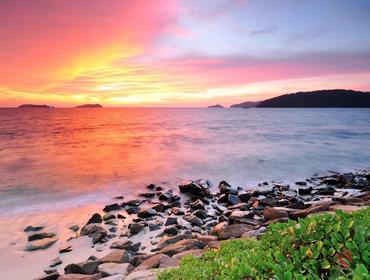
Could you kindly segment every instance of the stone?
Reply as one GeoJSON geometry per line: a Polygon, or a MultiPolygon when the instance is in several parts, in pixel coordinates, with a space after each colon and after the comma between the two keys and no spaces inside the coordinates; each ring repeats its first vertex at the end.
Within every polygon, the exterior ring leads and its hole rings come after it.
{"type": "Polygon", "coordinates": [[[103,209],[104,212],[108,212],[121,210],[121,206],[117,203],[113,203],[115,204],[110,204],[105,206],[103,209]]]}
{"type": "Polygon", "coordinates": [[[208,188],[207,188],[192,181],[184,181],[179,184],[179,186],[180,192],[185,193],[187,193],[198,196],[204,196],[208,195],[209,191],[208,188]]]}
{"type": "Polygon", "coordinates": [[[179,253],[190,250],[195,249],[203,249],[206,245],[202,242],[196,239],[185,239],[177,242],[173,244],[167,246],[161,250],[160,251],[160,252],[169,256],[172,256],[179,253]]]}
{"type": "Polygon", "coordinates": [[[102,219],[101,215],[97,213],[94,213],[96,214],[92,214],[94,215],[88,220],[87,225],[94,223],[102,223],[103,220],[102,219]]]}
{"type": "Polygon", "coordinates": [[[168,217],[166,221],[165,226],[173,225],[178,224],[178,221],[176,217],[168,217]]]}
{"type": "Polygon", "coordinates": [[[240,200],[240,201],[244,202],[248,202],[251,197],[251,194],[249,192],[243,191],[238,193],[238,197],[240,200]]]}
{"type": "Polygon", "coordinates": [[[139,196],[147,198],[153,198],[155,195],[155,193],[140,193],[139,196]]]}
{"type": "Polygon", "coordinates": [[[44,275],[33,280],[57,280],[60,275],[58,272],[55,272],[50,274],[44,275]]]}
{"type": "Polygon", "coordinates": [[[126,211],[129,215],[133,214],[137,214],[139,212],[139,208],[136,206],[130,206],[132,207],[128,207],[126,210],[126,211]]]}
{"type": "Polygon", "coordinates": [[[190,234],[181,234],[183,235],[178,235],[173,237],[165,236],[160,240],[158,245],[155,251],[159,251],[160,250],[171,244],[173,244],[181,240],[186,239],[191,239],[192,237],[192,235],[190,234]]]}
{"type": "Polygon", "coordinates": [[[295,219],[299,218],[303,218],[310,214],[327,211],[329,210],[332,204],[335,204],[332,202],[320,202],[320,203],[313,205],[308,208],[301,210],[297,210],[293,212],[289,213],[289,217],[295,219]]]}
{"type": "Polygon", "coordinates": [[[103,238],[107,236],[107,231],[101,226],[97,224],[87,224],[89,225],[85,225],[81,230],[80,234],[83,235],[87,235],[93,239],[93,244],[95,244],[101,241],[102,241],[103,238]]]}
{"type": "Polygon", "coordinates": [[[111,220],[116,218],[116,216],[114,214],[108,213],[103,216],[103,220],[106,221],[111,220]]]}
{"type": "Polygon", "coordinates": [[[237,238],[241,237],[244,232],[254,229],[254,227],[250,225],[240,224],[233,224],[229,225],[224,222],[215,226],[212,230],[211,234],[218,236],[218,240],[223,240],[233,238],[237,238]]]}
{"type": "Polygon", "coordinates": [[[292,198],[292,197],[296,197],[297,195],[296,191],[284,191],[283,193],[285,197],[292,198]]]}
{"type": "Polygon", "coordinates": [[[271,220],[288,217],[288,213],[287,210],[279,208],[269,207],[265,207],[264,211],[263,212],[264,217],[266,221],[271,220]]]}
{"type": "Polygon", "coordinates": [[[303,181],[302,181],[295,182],[296,185],[301,186],[306,186],[307,184],[307,182],[303,181]]]}
{"type": "Polygon", "coordinates": [[[134,243],[130,240],[118,240],[111,243],[110,248],[113,249],[120,249],[122,250],[127,248],[127,247],[132,245],[134,243]]]}
{"type": "Polygon", "coordinates": [[[149,218],[154,216],[157,215],[157,211],[151,208],[147,208],[147,209],[140,210],[138,213],[138,217],[143,218],[149,218]]]}
{"type": "Polygon", "coordinates": [[[157,254],[148,258],[141,263],[135,270],[144,270],[154,268],[174,267],[178,265],[178,261],[177,261],[166,255],[161,253],[160,253],[158,254],[157,254]]]}
{"type": "Polygon", "coordinates": [[[76,232],[81,228],[77,225],[71,225],[69,228],[71,231],[76,232]]]}
{"type": "Polygon", "coordinates": [[[35,240],[30,242],[26,244],[25,251],[33,251],[42,249],[46,249],[48,248],[58,241],[58,238],[45,238],[43,239],[35,240]]]}
{"type": "Polygon", "coordinates": [[[225,181],[222,181],[220,182],[218,187],[221,194],[237,194],[237,191],[229,184],[225,181]]]}
{"type": "Polygon", "coordinates": [[[61,280],[97,280],[102,278],[102,275],[99,273],[93,275],[79,274],[68,274],[60,275],[59,278],[56,279],[61,280]]]}
{"type": "Polygon", "coordinates": [[[195,201],[190,203],[190,207],[195,210],[200,209],[205,210],[205,208],[203,202],[199,199],[195,200],[195,201]]]}
{"type": "Polygon", "coordinates": [[[167,206],[165,204],[161,203],[156,203],[158,204],[154,204],[154,205],[150,207],[153,209],[158,212],[164,212],[167,208],[167,206]]]}
{"type": "Polygon", "coordinates": [[[98,267],[101,263],[101,261],[99,260],[88,260],[88,261],[76,264],[73,263],[69,264],[64,268],[65,274],[85,274],[92,275],[97,273],[98,271],[98,267]]]}
{"type": "Polygon", "coordinates": [[[156,269],[149,269],[145,270],[140,270],[136,271],[136,270],[131,273],[126,277],[123,279],[128,280],[155,280],[157,279],[156,274],[160,272],[162,270],[156,269]]]}
{"type": "Polygon", "coordinates": [[[49,266],[52,267],[54,267],[58,265],[62,264],[62,260],[58,257],[54,259],[53,259],[50,264],[49,266]]]}
{"type": "Polygon", "coordinates": [[[162,228],[158,225],[154,223],[149,223],[149,225],[148,226],[150,231],[160,230],[158,229],[162,228]]]}
{"type": "Polygon", "coordinates": [[[133,235],[138,234],[145,226],[143,224],[139,223],[134,223],[130,224],[128,228],[129,228],[130,233],[133,235]]]}
{"type": "Polygon", "coordinates": [[[234,205],[239,203],[239,199],[237,195],[230,193],[227,197],[227,204],[230,205],[234,205]]]}
{"type": "Polygon", "coordinates": [[[50,238],[55,237],[55,233],[51,233],[44,232],[40,233],[34,233],[28,236],[28,241],[32,241],[46,238],[50,238]]]}
{"type": "Polygon", "coordinates": [[[254,213],[251,211],[240,211],[236,210],[232,212],[229,217],[229,220],[234,221],[232,220],[243,219],[252,219],[254,217],[254,213]]]}
{"type": "Polygon", "coordinates": [[[184,215],[185,213],[183,209],[177,207],[173,207],[171,210],[172,214],[179,216],[180,215],[184,215]]]}
{"type": "Polygon", "coordinates": [[[299,188],[298,190],[298,194],[301,195],[307,195],[311,194],[311,193],[313,189],[312,187],[307,187],[309,188],[299,188]]]}
{"type": "Polygon", "coordinates": [[[131,255],[128,251],[123,249],[124,250],[113,250],[105,256],[101,258],[100,259],[101,263],[112,263],[110,262],[117,263],[129,263],[131,256],[131,255]]]}
{"type": "Polygon", "coordinates": [[[265,227],[260,227],[259,229],[248,231],[242,234],[241,238],[249,238],[253,237],[257,238],[264,234],[266,231],[267,233],[267,228],[265,227]]]}
{"type": "Polygon", "coordinates": [[[126,217],[125,216],[121,214],[117,214],[117,218],[120,219],[126,219],[126,217]]]}
{"type": "Polygon", "coordinates": [[[174,259],[181,260],[182,258],[186,256],[191,255],[194,257],[198,257],[202,256],[203,252],[203,250],[197,249],[192,249],[194,250],[189,250],[176,254],[171,257],[174,259]]]}
{"type": "Polygon", "coordinates": [[[170,191],[168,191],[159,195],[159,200],[162,201],[172,201],[173,199],[173,193],[170,189],[170,191]]]}
{"type": "Polygon", "coordinates": [[[184,216],[184,220],[188,221],[191,225],[194,225],[199,227],[203,225],[204,223],[201,219],[195,216],[191,215],[189,216],[184,216]]]}
{"type": "Polygon", "coordinates": [[[67,244],[63,245],[65,246],[59,248],[59,253],[62,253],[60,254],[70,252],[73,250],[71,245],[67,244]]]}
{"type": "Polygon", "coordinates": [[[51,274],[57,272],[57,269],[55,268],[50,267],[46,267],[43,271],[47,274],[51,274]]]}
{"type": "Polygon", "coordinates": [[[173,235],[173,236],[178,234],[179,232],[177,228],[175,227],[177,226],[171,226],[166,228],[165,228],[163,232],[168,235],[173,235]]]}
{"type": "Polygon", "coordinates": [[[154,184],[150,184],[145,187],[150,190],[154,190],[156,187],[156,185],[154,184]]]}
{"type": "Polygon", "coordinates": [[[329,186],[327,187],[323,187],[316,190],[316,193],[320,195],[330,195],[330,196],[334,195],[335,191],[335,188],[329,186]]]}
{"type": "Polygon", "coordinates": [[[43,226],[32,226],[31,225],[27,226],[24,230],[24,232],[38,231],[43,229],[45,227],[43,226]]]}
{"type": "Polygon", "coordinates": [[[126,205],[133,206],[139,206],[142,202],[142,200],[138,199],[133,199],[135,200],[131,200],[127,202],[126,201],[126,205]]]}
{"type": "Polygon", "coordinates": [[[201,219],[206,219],[208,217],[208,213],[207,211],[202,209],[199,209],[195,211],[194,210],[193,215],[194,215],[201,219]]]}
{"type": "Polygon", "coordinates": [[[120,274],[118,275],[123,275],[124,277],[131,272],[134,268],[131,264],[127,263],[115,263],[111,262],[113,263],[104,263],[99,265],[98,269],[101,273],[104,276],[108,276],[115,275],[120,274]]]}

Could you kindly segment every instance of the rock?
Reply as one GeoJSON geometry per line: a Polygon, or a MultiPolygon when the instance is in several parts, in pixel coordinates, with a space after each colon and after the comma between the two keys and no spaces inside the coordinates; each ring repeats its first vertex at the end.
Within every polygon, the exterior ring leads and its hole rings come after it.
{"type": "Polygon", "coordinates": [[[156,203],[158,204],[154,204],[154,205],[150,207],[153,209],[158,212],[164,212],[167,208],[167,206],[165,204],[161,203],[156,203]]]}
{"type": "Polygon", "coordinates": [[[97,213],[94,213],[96,214],[92,214],[94,215],[88,220],[87,225],[94,223],[102,223],[103,220],[102,219],[101,215],[97,213]]]}
{"type": "Polygon", "coordinates": [[[110,248],[113,249],[121,249],[121,250],[125,249],[133,244],[134,243],[130,240],[118,240],[111,243],[110,248]]]}
{"type": "Polygon", "coordinates": [[[199,199],[195,200],[195,201],[190,203],[190,207],[195,210],[200,209],[205,210],[205,208],[203,202],[199,199]]]}
{"type": "Polygon", "coordinates": [[[139,196],[147,198],[151,198],[155,196],[155,193],[140,193],[139,196]]]}
{"type": "Polygon", "coordinates": [[[46,267],[43,271],[47,274],[51,274],[57,272],[57,269],[55,268],[50,267],[46,267]]]}
{"type": "Polygon", "coordinates": [[[217,236],[209,235],[201,235],[198,237],[196,238],[205,244],[208,245],[209,242],[216,241],[218,240],[218,237],[217,236]]]}
{"type": "Polygon", "coordinates": [[[134,271],[124,278],[126,280],[155,280],[157,279],[156,274],[163,270],[164,269],[150,269],[146,270],[142,270],[134,271]]]}
{"type": "Polygon", "coordinates": [[[144,270],[153,268],[157,268],[174,267],[178,265],[178,261],[177,261],[166,255],[161,253],[155,255],[150,257],[142,262],[135,270],[136,271],[140,270],[144,270]]]}
{"type": "Polygon", "coordinates": [[[184,216],[184,220],[188,221],[191,224],[199,227],[203,225],[204,223],[201,219],[195,216],[191,215],[189,216],[184,216]]]}
{"type": "Polygon", "coordinates": [[[121,214],[117,214],[117,218],[120,219],[126,219],[126,217],[125,216],[121,214]]]}
{"type": "Polygon", "coordinates": [[[170,190],[166,192],[159,195],[159,200],[162,201],[172,201],[173,199],[173,192],[170,190]]]}
{"type": "Polygon", "coordinates": [[[128,228],[129,228],[130,233],[133,235],[138,234],[144,227],[144,225],[140,223],[134,223],[130,224],[128,228]]]}
{"type": "Polygon", "coordinates": [[[55,233],[48,233],[45,232],[41,233],[35,233],[28,236],[28,241],[32,241],[46,238],[50,238],[55,237],[55,233]]]}
{"type": "Polygon", "coordinates": [[[149,225],[148,226],[150,231],[160,230],[158,229],[162,228],[158,225],[153,223],[149,223],[149,225]]]}
{"type": "Polygon", "coordinates": [[[149,218],[153,216],[157,215],[157,211],[151,208],[147,208],[147,209],[140,210],[138,213],[138,217],[143,218],[149,218]]]}
{"type": "Polygon", "coordinates": [[[263,214],[266,221],[271,220],[282,218],[286,218],[288,217],[288,213],[287,210],[280,208],[269,207],[265,207],[263,214]]]}
{"type": "Polygon", "coordinates": [[[106,205],[103,209],[104,212],[108,212],[121,210],[121,206],[117,203],[113,203],[115,204],[106,205]]]}
{"type": "Polygon", "coordinates": [[[289,219],[288,217],[282,217],[280,218],[269,220],[262,224],[265,226],[267,226],[271,224],[278,223],[286,223],[290,220],[289,219]]]}
{"type": "Polygon", "coordinates": [[[311,193],[313,189],[312,187],[307,187],[309,188],[306,188],[302,189],[304,188],[299,188],[298,190],[298,194],[301,195],[307,195],[311,194],[311,193]]]}
{"type": "Polygon", "coordinates": [[[116,216],[114,214],[108,213],[103,216],[103,220],[106,221],[111,220],[116,218],[116,216]]]}
{"type": "Polygon", "coordinates": [[[56,238],[46,238],[42,239],[36,240],[30,242],[26,244],[25,251],[33,251],[42,249],[46,249],[48,248],[58,241],[58,239],[56,238]]]}
{"type": "Polygon", "coordinates": [[[227,197],[227,204],[230,205],[234,205],[239,203],[239,199],[237,195],[233,194],[229,194],[227,197]]]}
{"type": "Polygon", "coordinates": [[[297,210],[293,212],[289,213],[289,217],[295,219],[299,218],[303,218],[310,214],[326,211],[328,211],[333,203],[334,202],[320,202],[319,204],[313,205],[306,209],[301,210],[297,210]]]}
{"type": "Polygon", "coordinates": [[[248,192],[242,191],[244,192],[239,192],[238,195],[238,199],[239,197],[240,201],[244,202],[248,202],[251,197],[251,194],[248,192]]]}
{"type": "Polygon", "coordinates": [[[71,231],[76,232],[81,228],[77,225],[71,225],[69,228],[71,231]]]}
{"type": "Polygon", "coordinates": [[[198,240],[194,239],[185,239],[177,242],[173,244],[167,246],[161,250],[160,251],[160,252],[169,256],[172,256],[179,253],[190,250],[195,249],[203,249],[206,245],[202,242],[198,240]]]}
{"type": "Polygon", "coordinates": [[[193,215],[194,215],[201,219],[206,219],[208,217],[208,213],[207,211],[202,209],[199,209],[195,211],[194,210],[193,215]]]}
{"type": "Polygon", "coordinates": [[[177,215],[177,216],[180,215],[184,215],[185,213],[183,209],[177,207],[173,207],[171,210],[172,214],[177,215]]]}
{"type": "Polygon", "coordinates": [[[243,219],[252,219],[254,217],[254,213],[250,211],[240,211],[236,210],[232,212],[229,217],[229,220],[234,221],[232,220],[243,219]]]}
{"type": "Polygon", "coordinates": [[[335,188],[328,186],[330,187],[325,187],[317,189],[316,191],[317,191],[316,193],[320,195],[330,195],[330,196],[334,195],[335,191],[335,188]]]}
{"type": "Polygon", "coordinates": [[[182,258],[186,256],[191,255],[194,257],[199,257],[203,254],[203,250],[195,249],[191,250],[190,250],[179,253],[172,256],[173,259],[181,260],[182,258]]]}
{"type": "Polygon", "coordinates": [[[93,275],[79,274],[68,274],[60,275],[59,278],[56,279],[61,280],[97,280],[102,278],[102,275],[99,273],[93,275]]]}
{"type": "Polygon", "coordinates": [[[329,185],[333,185],[335,186],[339,184],[340,182],[339,183],[339,179],[336,175],[336,177],[328,177],[323,179],[322,182],[325,184],[329,185]]]}
{"type": "Polygon", "coordinates": [[[211,233],[214,235],[218,236],[218,240],[223,240],[233,238],[237,238],[241,237],[241,235],[247,231],[255,229],[254,228],[254,227],[250,225],[240,224],[235,224],[229,225],[225,222],[224,222],[217,225],[212,229],[211,233]]]}
{"type": "Polygon", "coordinates": [[[147,185],[146,188],[150,190],[154,190],[156,187],[156,185],[154,184],[149,184],[151,185],[147,185]]]}
{"type": "Polygon", "coordinates": [[[175,227],[177,226],[170,226],[172,227],[168,227],[164,229],[164,233],[168,235],[173,235],[173,236],[178,234],[179,232],[177,228],[175,227]]]}
{"type": "Polygon", "coordinates": [[[306,186],[307,184],[308,183],[304,181],[301,181],[294,183],[299,186],[306,186]]]}
{"type": "Polygon", "coordinates": [[[115,275],[119,274],[124,276],[124,277],[131,272],[134,268],[131,264],[127,263],[115,263],[111,262],[113,263],[104,263],[99,265],[98,269],[101,273],[104,276],[108,276],[115,275]]]}
{"type": "Polygon", "coordinates": [[[108,254],[100,259],[101,263],[129,263],[131,256],[131,255],[128,251],[123,249],[124,250],[113,250],[108,254]]]}
{"type": "Polygon", "coordinates": [[[59,252],[60,254],[70,252],[73,250],[71,245],[68,244],[64,245],[65,246],[59,248],[59,252]]]}
{"type": "Polygon", "coordinates": [[[292,198],[292,197],[296,197],[297,195],[296,191],[284,191],[283,193],[285,197],[292,198]]]}
{"type": "Polygon", "coordinates": [[[244,233],[243,233],[241,237],[244,238],[249,238],[254,237],[258,238],[259,237],[266,232],[267,232],[267,228],[265,227],[260,227],[259,229],[248,231],[244,233]]]}
{"type": "Polygon", "coordinates": [[[27,226],[24,230],[24,232],[38,231],[43,229],[45,227],[43,226],[32,226],[31,225],[27,226]]]}
{"type": "Polygon", "coordinates": [[[329,210],[332,211],[339,210],[339,209],[345,212],[350,212],[348,213],[355,211],[367,208],[369,206],[364,205],[360,206],[354,205],[346,205],[334,204],[336,205],[332,205],[329,210]]]}
{"type": "Polygon", "coordinates": [[[222,181],[220,182],[218,187],[221,194],[237,194],[237,191],[229,184],[225,181],[222,181]]]}
{"type": "Polygon", "coordinates": [[[88,261],[76,264],[72,263],[68,265],[64,268],[65,273],[68,274],[85,274],[92,275],[97,273],[98,271],[98,267],[101,263],[101,261],[99,260],[90,260],[88,261]]]}
{"type": "Polygon", "coordinates": [[[176,217],[168,217],[166,221],[165,226],[174,225],[178,224],[178,221],[176,217]]]}
{"type": "Polygon", "coordinates": [[[189,193],[193,195],[200,196],[206,196],[208,193],[208,189],[206,189],[202,186],[192,181],[184,181],[179,184],[179,186],[180,192],[185,193],[189,193]]]}
{"type": "Polygon", "coordinates": [[[33,280],[54,280],[59,279],[57,278],[61,275],[57,272],[56,272],[49,274],[39,277],[33,280]]]}
{"type": "Polygon", "coordinates": [[[133,214],[137,214],[139,212],[139,208],[135,206],[130,206],[132,207],[128,207],[126,210],[126,211],[129,215],[133,214]]]}
{"type": "Polygon", "coordinates": [[[125,203],[126,205],[133,206],[139,206],[142,202],[142,200],[138,199],[133,199],[135,200],[131,200],[125,203]]]}
{"type": "Polygon", "coordinates": [[[54,267],[58,265],[62,264],[62,260],[58,257],[54,259],[53,259],[50,264],[49,266],[52,267],[54,267]]]}
{"type": "Polygon", "coordinates": [[[107,236],[107,231],[101,226],[97,224],[87,224],[89,225],[85,225],[81,230],[80,234],[83,235],[87,235],[93,239],[93,244],[95,244],[101,241],[103,238],[107,236]]]}

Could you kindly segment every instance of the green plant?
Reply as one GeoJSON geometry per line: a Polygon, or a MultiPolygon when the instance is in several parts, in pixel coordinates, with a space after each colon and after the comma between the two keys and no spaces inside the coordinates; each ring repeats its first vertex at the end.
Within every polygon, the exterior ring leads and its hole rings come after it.
{"type": "Polygon", "coordinates": [[[187,257],[183,259],[179,268],[168,270],[158,275],[159,280],[180,279],[271,279],[284,280],[346,279],[365,280],[370,279],[369,269],[370,265],[370,207],[351,213],[345,213],[339,210],[334,214],[320,214],[289,222],[285,224],[279,223],[271,225],[268,232],[259,240],[251,239],[240,239],[225,241],[219,250],[208,250],[199,258],[187,257]]]}

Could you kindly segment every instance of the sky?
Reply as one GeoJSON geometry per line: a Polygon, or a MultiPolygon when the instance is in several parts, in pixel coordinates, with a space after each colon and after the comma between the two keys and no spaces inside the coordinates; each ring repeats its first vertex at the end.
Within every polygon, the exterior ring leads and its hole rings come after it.
{"type": "Polygon", "coordinates": [[[204,106],[216,104],[228,105],[246,101],[257,101],[292,92],[321,89],[341,88],[370,91],[370,1],[364,0],[278,0],[183,0],[0,0],[0,107],[15,106],[25,103],[46,104],[57,106],[71,106],[88,103],[99,103],[105,106],[154,106],[163,107],[204,106]]]}

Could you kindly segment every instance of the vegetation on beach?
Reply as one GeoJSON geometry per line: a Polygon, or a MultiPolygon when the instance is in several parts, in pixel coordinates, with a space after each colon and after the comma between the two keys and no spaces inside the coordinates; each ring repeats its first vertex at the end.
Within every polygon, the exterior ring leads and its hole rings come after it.
{"type": "Polygon", "coordinates": [[[287,223],[278,223],[269,226],[269,231],[258,240],[254,239],[236,239],[223,242],[220,249],[207,250],[200,259],[189,256],[183,259],[179,268],[167,270],[158,276],[159,280],[182,279],[271,279],[284,280],[295,279],[299,280],[332,279],[350,279],[361,280],[370,279],[369,269],[370,265],[370,206],[368,208],[351,213],[346,213],[340,210],[333,214],[317,214],[297,221],[291,220],[287,223]]]}

